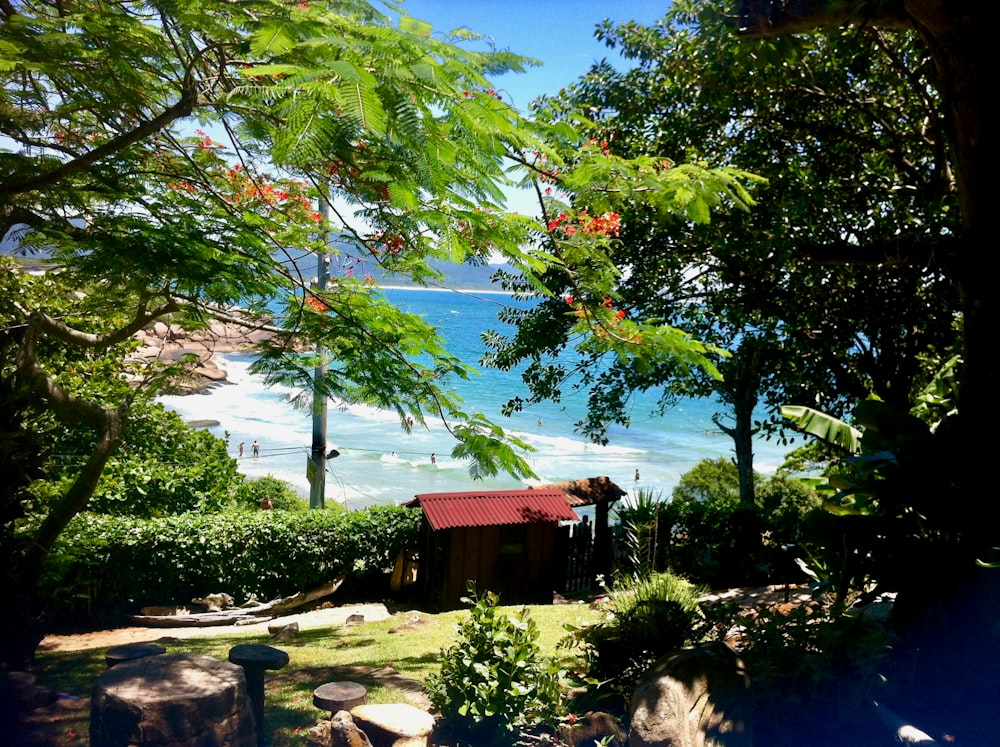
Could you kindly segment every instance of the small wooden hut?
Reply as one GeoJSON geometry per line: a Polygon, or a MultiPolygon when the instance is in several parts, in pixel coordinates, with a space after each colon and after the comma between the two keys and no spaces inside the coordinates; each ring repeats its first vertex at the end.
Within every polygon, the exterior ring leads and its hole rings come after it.
{"type": "Polygon", "coordinates": [[[427,604],[442,610],[461,608],[468,581],[474,581],[478,594],[489,590],[499,594],[502,604],[551,603],[555,589],[560,587],[565,570],[563,559],[558,557],[560,523],[580,519],[570,507],[564,490],[516,489],[488,491],[421,494],[405,505],[420,508],[423,513],[420,541],[417,584],[427,604]]]}
{"type": "Polygon", "coordinates": [[[612,539],[610,517],[610,509],[613,503],[627,495],[626,491],[621,488],[607,476],[593,477],[535,486],[535,490],[560,490],[564,492],[569,505],[575,509],[590,505],[594,506],[594,534],[592,558],[592,566],[585,571],[591,580],[599,576],[610,577],[613,566],[612,539]]]}

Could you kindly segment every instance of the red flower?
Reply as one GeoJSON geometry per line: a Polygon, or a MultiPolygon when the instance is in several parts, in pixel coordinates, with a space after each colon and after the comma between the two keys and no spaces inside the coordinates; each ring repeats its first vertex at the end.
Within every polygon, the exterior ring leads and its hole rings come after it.
{"type": "Polygon", "coordinates": [[[306,306],[312,311],[319,313],[327,310],[327,305],[319,298],[313,295],[306,296],[305,302],[306,306]]]}

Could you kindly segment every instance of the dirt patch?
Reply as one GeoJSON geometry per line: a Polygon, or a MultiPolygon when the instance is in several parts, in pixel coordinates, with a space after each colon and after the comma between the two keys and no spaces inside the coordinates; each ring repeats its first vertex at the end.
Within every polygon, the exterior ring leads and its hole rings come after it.
{"type": "Polygon", "coordinates": [[[214,636],[235,633],[266,633],[269,626],[297,623],[300,630],[343,625],[353,616],[358,615],[367,622],[389,619],[391,615],[383,603],[331,607],[270,618],[262,618],[253,624],[173,627],[141,627],[137,626],[71,634],[49,635],[44,638],[39,647],[39,651],[75,651],[116,646],[136,642],[154,642],[163,639],[179,639],[214,636]]]}

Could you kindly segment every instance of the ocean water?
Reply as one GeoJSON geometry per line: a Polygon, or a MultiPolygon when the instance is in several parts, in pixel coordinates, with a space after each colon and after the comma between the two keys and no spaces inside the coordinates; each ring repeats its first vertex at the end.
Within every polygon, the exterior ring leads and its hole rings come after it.
{"type": "MultiPolygon", "coordinates": [[[[558,405],[547,403],[531,406],[507,419],[498,410],[508,398],[525,392],[517,373],[482,369],[479,375],[455,387],[469,411],[480,411],[536,449],[526,457],[537,475],[532,484],[606,475],[626,490],[649,489],[667,499],[682,474],[702,459],[732,455],[732,440],[717,431],[710,418],[718,407],[710,400],[684,400],[662,416],[651,414],[651,398],[640,399],[633,405],[631,426],[611,428],[609,445],[594,445],[572,430],[585,408],[585,394],[570,394],[558,405]]],[[[354,508],[403,503],[419,493],[523,487],[522,483],[508,475],[475,482],[469,475],[467,463],[449,457],[454,441],[441,423],[432,421],[408,434],[399,426],[396,414],[363,405],[330,403],[328,417],[328,444],[341,455],[327,462],[326,499],[354,508]]],[[[311,413],[295,409],[286,401],[287,389],[266,387],[249,372],[250,355],[234,354],[220,357],[229,381],[205,394],[162,397],[162,401],[186,419],[211,419],[220,423],[210,431],[227,440],[241,471],[251,477],[270,475],[292,484],[308,501],[309,489],[306,473],[312,430],[311,413]],[[253,457],[250,446],[256,439],[260,453],[253,457]],[[238,444],[245,443],[244,455],[238,458],[238,444]]],[[[437,324],[453,353],[474,365],[485,352],[479,335],[487,329],[503,329],[495,317],[501,305],[513,303],[506,294],[405,289],[384,289],[391,300],[437,324]]],[[[761,439],[756,445],[755,468],[767,474],[779,466],[788,448],[761,439]]]]}

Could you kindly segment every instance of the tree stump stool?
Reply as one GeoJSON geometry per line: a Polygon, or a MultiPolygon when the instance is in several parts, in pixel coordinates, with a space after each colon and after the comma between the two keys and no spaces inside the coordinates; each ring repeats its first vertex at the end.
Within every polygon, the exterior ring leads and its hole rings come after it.
{"type": "Polygon", "coordinates": [[[356,706],[367,704],[367,691],[365,687],[358,683],[347,681],[326,683],[315,689],[313,695],[313,702],[316,707],[330,712],[332,717],[341,710],[349,711],[356,706]]]}
{"type": "Polygon", "coordinates": [[[245,675],[240,667],[209,656],[187,653],[148,656],[123,662],[105,670],[97,680],[91,702],[90,743],[92,747],[121,747],[136,745],[147,747],[185,747],[196,744],[205,747],[254,744],[257,734],[246,689],[245,675]]]}
{"type": "Polygon", "coordinates": [[[121,663],[149,656],[162,654],[166,652],[166,648],[159,644],[148,642],[138,642],[118,646],[110,648],[106,653],[105,661],[109,668],[121,663]]]}
{"type": "Polygon", "coordinates": [[[427,747],[434,724],[434,718],[425,711],[407,704],[367,704],[354,707],[350,712],[353,721],[368,737],[374,747],[427,747]]]}
{"type": "Polygon", "coordinates": [[[246,678],[248,695],[257,728],[257,745],[261,747],[264,743],[264,670],[277,670],[287,665],[289,661],[288,652],[263,644],[239,644],[230,649],[228,657],[229,661],[242,667],[246,678]]]}

